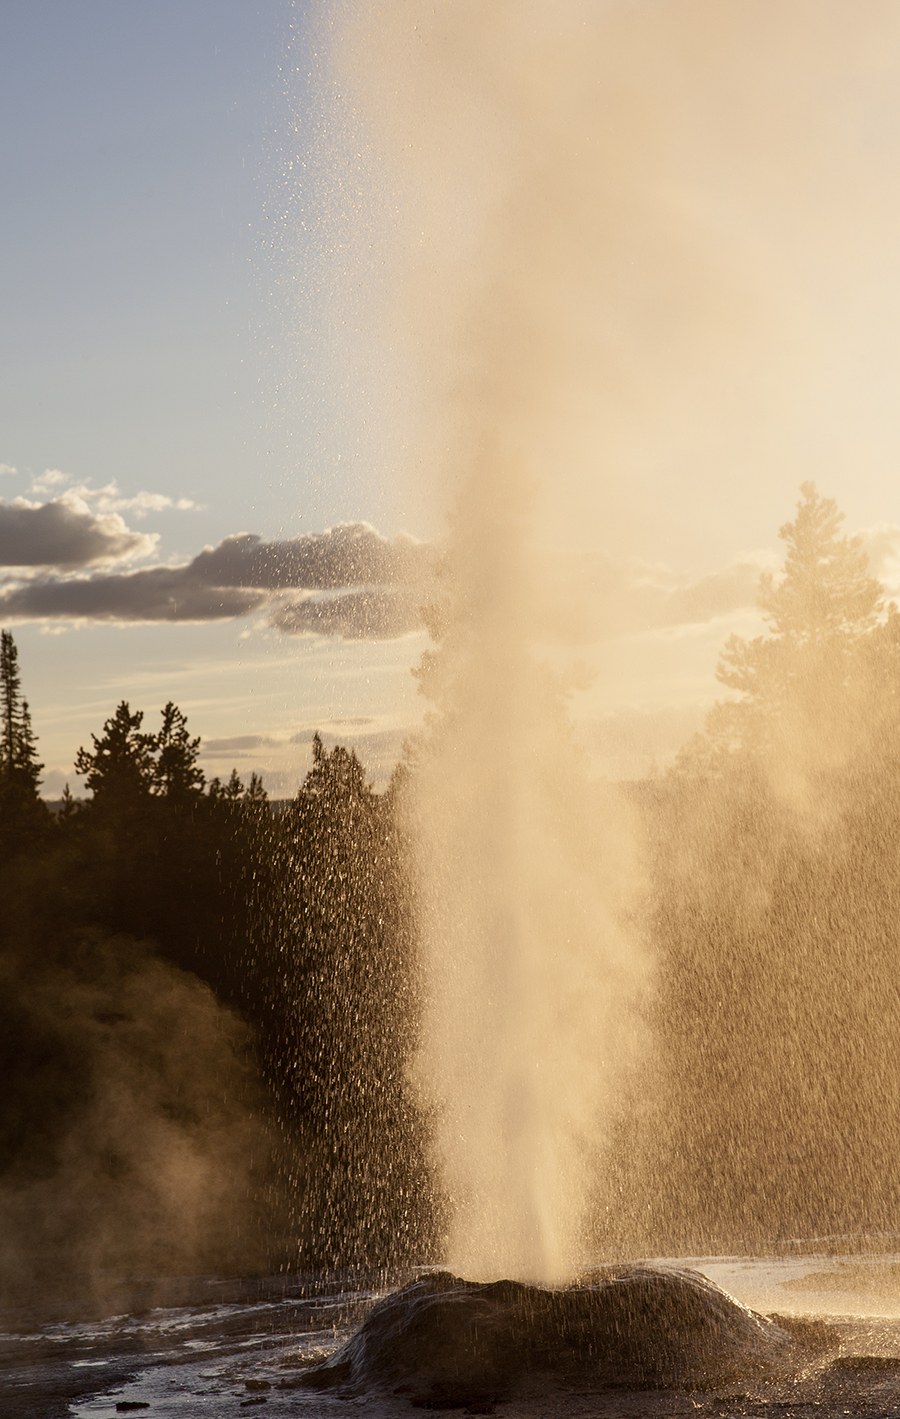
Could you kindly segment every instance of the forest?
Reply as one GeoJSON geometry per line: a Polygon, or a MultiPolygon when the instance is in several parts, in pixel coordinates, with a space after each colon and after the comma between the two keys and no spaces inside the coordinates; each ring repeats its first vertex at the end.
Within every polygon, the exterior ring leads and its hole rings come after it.
{"type": "Polygon", "coordinates": [[[428,1249],[420,1141],[403,1094],[404,1040],[413,1037],[408,933],[392,795],[374,794],[354,753],[313,742],[313,766],[295,799],[274,812],[258,779],[205,782],[184,714],[170,702],[155,733],[124,701],[75,761],[91,796],[79,803],[67,792],[54,815],[38,796],[40,766],[11,633],[3,631],[0,657],[2,815],[0,1057],[0,1189],[9,1224],[3,1260],[10,1278],[38,1280],[57,1273],[62,1259],[78,1271],[251,1269],[373,1262],[428,1249]]]}
{"type": "MultiPolygon", "coordinates": [[[[124,701],[76,758],[90,797],[49,810],[39,796],[41,766],[11,632],[0,642],[0,1057],[0,1194],[8,1221],[2,1261],[7,1286],[90,1272],[270,1270],[398,1264],[438,1255],[443,1207],[428,1178],[427,1129],[404,1085],[420,1007],[402,800],[416,763],[401,764],[385,794],[375,794],[355,753],[313,740],[313,766],[291,802],[271,806],[258,779],[205,782],[185,715],[169,702],[155,730],[124,701]]],[[[639,921],[656,965],[647,1023],[653,1044],[632,1084],[610,1155],[598,1168],[597,1245],[615,1250],[726,1251],[783,1244],[785,1238],[892,1233],[900,1217],[900,993],[897,968],[900,895],[900,616],[871,572],[860,540],[843,535],[838,507],[804,483],[795,519],[780,530],[787,554],[780,576],[763,576],[758,596],[766,630],[753,640],[729,639],[717,671],[728,694],[667,772],[620,788],[636,811],[647,886],[639,921]]]]}

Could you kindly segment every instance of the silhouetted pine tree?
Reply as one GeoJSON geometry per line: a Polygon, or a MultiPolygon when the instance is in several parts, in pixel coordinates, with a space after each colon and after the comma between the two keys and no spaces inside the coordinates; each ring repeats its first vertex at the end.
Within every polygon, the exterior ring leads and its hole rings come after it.
{"type": "Polygon", "coordinates": [[[98,805],[125,807],[150,794],[155,778],[156,768],[153,756],[156,745],[156,737],[141,731],[143,711],[131,712],[127,702],[121,701],[112,717],[105,722],[102,737],[92,736],[94,751],[79,747],[75,760],[76,773],[85,776],[87,786],[98,805]]]}
{"type": "Polygon", "coordinates": [[[679,768],[690,774],[724,771],[726,758],[736,754],[791,766],[791,774],[813,775],[843,763],[862,750],[875,731],[876,704],[882,701],[885,663],[875,667],[873,656],[888,649],[883,623],[884,590],[872,573],[860,538],[839,535],[844,516],[833,499],[821,497],[812,482],[803,483],[795,520],[782,526],[778,534],[788,548],[781,577],[763,573],[756,602],[767,624],[767,632],[750,640],[732,634],[723,649],[716,672],[718,681],[741,697],[717,703],[707,718],[704,733],[695,737],[679,757],[679,768]]]}
{"type": "Polygon", "coordinates": [[[153,790],[174,803],[183,805],[197,799],[203,790],[204,776],[197,763],[201,740],[199,736],[191,739],[188,733],[186,715],[170,700],[162,710],[162,725],[155,738],[156,763],[152,773],[153,790]]]}
{"type": "Polygon", "coordinates": [[[257,969],[269,975],[264,1027],[267,1073],[283,1119],[302,1136],[307,1178],[299,1200],[298,1229],[310,1256],[327,1263],[393,1260],[425,1249],[430,1220],[427,1180],[420,1149],[420,1122],[405,1091],[405,1067],[415,1038],[417,1005],[410,954],[410,932],[401,871],[401,848],[392,802],[374,792],[354,751],[338,746],[328,753],[317,734],[313,741],[313,764],[290,809],[278,825],[278,845],[272,887],[261,906],[270,922],[267,944],[260,943],[257,969]]]}
{"type": "Polygon", "coordinates": [[[31,846],[35,836],[48,827],[48,812],[39,795],[40,777],[43,766],[37,759],[36,737],[33,731],[28,702],[22,698],[17,649],[11,632],[3,629],[0,633],[0,780],[0,813],[2,817],[2,847],[4,852],[15,851],[31,846]]]}

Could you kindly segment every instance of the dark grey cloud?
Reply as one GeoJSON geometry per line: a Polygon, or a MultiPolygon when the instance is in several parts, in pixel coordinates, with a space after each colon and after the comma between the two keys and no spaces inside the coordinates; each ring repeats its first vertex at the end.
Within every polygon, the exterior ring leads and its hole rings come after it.
{"type": "Polygon", "coordinates": [[[32,504],[21,498],[8,503],[0,499],[0,567],[56,567],[67,570],[88,567],[148,554],[154,550],[156,538],[131,531],[117,513],[96,513],[78,496],[64,494],[60,498],[41,504],[32,504]]]}
{"type": "Polygon", "coordinates": [[[199,584],[188,575],[189,568],[150,568],[132,572],[79,578],[39,577],[0,591],[0,616],[18,619],[86,619],[103,621],[174,622],[217,620],[243,616],[261,608],[267,601],[265,593],[225,587],[210,587],[199,584]]]}
{"type": "Polygon", "coordinates": [[[284,741],[272,735],[250,734],[217,739],[203,739],[200,754],[213,757],[223,754],[247,753],[262,748],[283,748],[284,741]]]}
{"type": "Polygon", "coordinates": [[[323,635],[348,640],[381,640],[394,639],[422,629],[421,609],[425,596],[421,590],[406,588],[379,587],[324,597],[311,597],[273,607],[270,613],[270,623],[283,633],[293,635],[323,635]]]}
{"type": "Polygon", "coordinates": [[[327,590],[358,586],[413,584],[427,579],[434,571],[434,548],[401,533],[391,542],[366,523],[342,524],[320,533],[304,534],[289,540],[265,543],[257,535],[245,534],[228,537],[216,547],[203,550],[190,565],[195,576],[206,584],[286,590],[290,589],[327,590]]]}
{"type": "MultiPolygon", "coordinates": [[[[6,618],[143,622],[209,621],[243,616],[271,607],[270,624],[287,633],[336,636],[348,639],[390,639],[418,627],[418,607],[426,596],[415,588],[434,574],[434,548],[402,534],[390,542],[367,524],[346,524],[318,533],[270,543],[251,533],[228,537],[215,548],[206,548],[186,565],[67,576],[48,573],[10,582],[0,593],[0,614],[6,618]],[[308,592],[302,599],[283,600],[285,592],[308,592]],[[331,595],[340,588],[348,588],[345,595],[331,595]]],[[[93,522],[121,522],[116,515],[93,522]]],[[[43,512],[58,505],[48,504],[34,511],[43,512]]],[[[18,550],[19,561],[7,565],[26,566],[18,550]]]]}

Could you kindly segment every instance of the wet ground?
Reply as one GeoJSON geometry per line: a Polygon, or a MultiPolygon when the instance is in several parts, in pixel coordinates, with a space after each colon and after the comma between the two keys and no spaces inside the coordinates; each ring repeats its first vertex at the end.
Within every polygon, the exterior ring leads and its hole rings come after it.
{"type": "MultiPolygon", "coordinates": [[[[0,1414],[35,1419],[109,1419],[124,1412],[167,1419],[201,1416],[217,1419],[254,1410],[273,1416],[320,1416],[324,1419],[412,1419],[419,1412],[402,1399],[370,1393],[349,1399],[304,1388],[303,1377],[313,1364],[341,1347],[383,1294],[410,1279],[406,1275],[347,1279],[280,1277],[249,1281],[207,1277],[117,1284],[96,1279],[80,1300],[25,1304],[0,1312],[0,1414]]],[[[831,1354],[815,1357],[789,1379],[763,1383],[730,1383],[709,1391],[611,1390],[600,1395],[570,1387],[564,1394],[545,1391],[497,1406],[498,1419],[549,1419],[553,1416],[587,1417],[744,1416],[886,1416],[900,1413],[900,1254],[845,1257],[815,1254],[782,1258],[678,1258],[678,1266],[692,1265],[742,1302],[764,1313],[825,1318],[836,1327],[837,1345],[831,1354]]]]}

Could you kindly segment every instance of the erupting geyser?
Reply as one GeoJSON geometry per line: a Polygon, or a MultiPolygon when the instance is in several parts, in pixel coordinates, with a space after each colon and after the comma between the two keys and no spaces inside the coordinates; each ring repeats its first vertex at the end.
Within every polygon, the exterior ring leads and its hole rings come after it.
{"type": "MultiPolygon", "coordinates": [[[[566,1286],[579,1271],[597,1226],[604,1171],[634,1066],[650,1048],[643,1023],[652,974],[639,927],[639,879],[627,808],[609,785],[592,784],[566,712],[574,645],[617,633],[617,613],[593,585],[641,503],[641,493],[621,488],[663,457],[668,470],[686,458],[683,395],[700,387],[706,428],[737,299],[686,232],[678,185],[692,181],[695,151],[672,138],[674,117],[690,131],[683,73],[673,73],[672,44],[686,63],[703,64],[711,6],[609,4],[396,0],[355,10],[332,47],[341,89],[359,97],[359,131],[376,152],[397,295],[388,323],[392,358],[414,371],[415,415],[406,443],[413,467],[432,471],[450,520],[437,598],[427,613],[436,643],[418,673],[435,711],[416,757],[409,808],[424,1007],[421,1038],[410,1079],[431,1128],[435,1169],[449,1218],[446,1261],[467,1282],[566,1286]],[[592,603],[586,618],[577,589],[589,582],[592,603]],[[572,546],[584,553],[577,576],[566,561],[572,546]]],[[[681,1335],[674,1314],[697,1283],[643,1278],[637,1291],[665,1297],[664,1325],[681,1335]]],[[[411,1298],[427,1312],[474,1292],[450,1280],[411,1298]]],[[[580,1292],[560,1291],[559,1308],[622,1293],[622,1278],[580,1292]]],[[[528,1303],[538,1309],[556,1306],[542,1289],[528,1303]]]]}
{"type": "Polygon", "coordinates": [[[395,158],[402,269],[400,308],[390,328],[419,375],[419,465],[435,469],[452,522],[432,624],[438,644],[421,666],[421,687],[438,710],[414,770],[410,828],[418,905],[424,1020],[411,1081],[432,1127],[435,1168],[450,1212],[447,1263],[465,1278],[560,1283],[572,1277],[582,1256],[597,1182],[640,1039],[639,1017],[649,972],[631,910],[636,882],[627,811],[612,790],[590,783],[568,722],[566,676],[550,670],[547,650],[570,613],[564,557],[551,558],[557,580],[551,588],[546,552],[579,477],[597,417],[598,356],[579,301],[596,296],[598,231],[605,220],[608,178],[603,165],[582,163],[603,127],[589,106],[597,79],[581,48],[591,8],[572,0],[560,7],[454,3],[436,6],[399,2],[364,9],[341,36],[339,57],[378,136],[381,162],[395,158]]]}
{"type": "Polygon", "coordinates": [[[466,1278],[562,1282],[573,1274],[584,1239],[588,1200],[638,1034],[633,1009],[644,976],[641,954],[623,924],[631,875],[621,805],[596,787],[586,788],[565,716],[560,686],[530,651],[532,589],[528,518],[522,510],[514,472],[495,448],[488,448],[461,500],[452,542],[443,640],[424,675],[443,713],[416,773],[415,843],[426,1010],[414,1078],[434,1123],[437,1161],[452,1210],[447,1262],[466,1278]]]}

